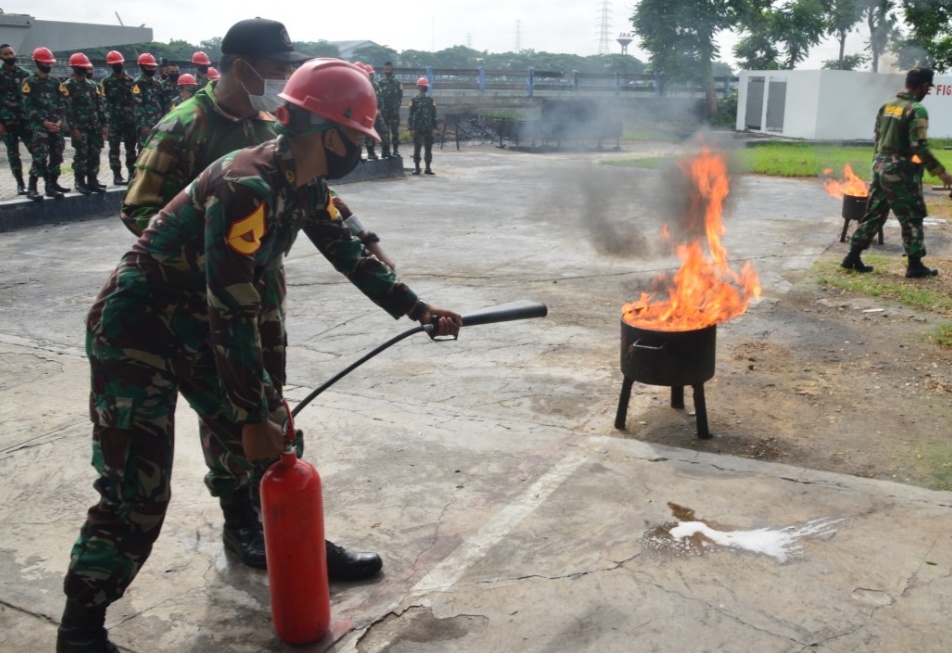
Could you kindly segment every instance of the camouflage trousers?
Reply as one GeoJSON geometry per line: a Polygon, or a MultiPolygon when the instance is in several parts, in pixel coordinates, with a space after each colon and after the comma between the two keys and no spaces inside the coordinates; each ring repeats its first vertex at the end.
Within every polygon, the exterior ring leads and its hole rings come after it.
{"type": "Polygon", "coordinates": [[[387,138],[393,152],[397,152],[400,141],[399,129],[400,123],[400,119],[399,112],[385,112],[382,114],[383,126],[383,130],[379,132],[382,139],[387,138]],[[387,136],[383,136],[386,132],[387,136]]]}
{"type": "Polygon", "coordinates": [[[5,144],[11,171],[15,177],[22,177],[22,164],[20,156],[20,142],[22,142],[29,152],[31,144],[31,135],[29,122],[21,120],[11,120],[4,123],[6,131],[2,138],[4,144],[5,144]]]}
{"type": "Polygon", "coordinates": [[[434,138],[432,130],[415,130],[413,138],[414,151],[413,154],[413,159],[418,168],[421,158],[421,150],[423,150],[423,159],[428,169],[432,160],[432,147],[434,142],[434,138]]]}
{"type": "Polygon", "coordinates": [[[73,168],[75,174],[84,178],[91,174],[99,174],[101,152],[104,145],[101,128],[96,127],[81,133],[81,139],[71,139],[71,144],[74,149],[73,168]]]}
{"type": "Polygon", "coordinates": [[[61,172],[61,167],[65,146],[65,139],[62,132],[52,133],[40,128],[33,130],[29,149],[32,156],[32,162],[29,174],[45,180],[48,176],[58,177],[61,172]]]}
{"type": "MultiPolygon", "coordinates": [[[[390,152],[390,136],[386,129],[384,129],[384,123],[380,115],[375,118],[374,127],[381,139],[380,142],[384,156],[389,156],[390,152]]],[[[372,148],[376,145],[376,141],[368,136],[364,136],[364,145],[368,148],[372,148]]]]}
{"type": "Polygon", "coordinates": [[[123,125],[110,124],[108,131],[108,156],[110,168],[115,175],[121,174],[120,145],[125,145],[125,165],[127,170],[133,170],[137,156],[137,133],[134,123],[123,125]]]}
{"type": "Polygon", "coordinates": [[[922,192],[922,182],[921,171],[911,163],[900,161],[877,161],[873,168],[873,175],[863,219],[853,234],[850,241],[851,247],[867,248],[876,234],[885,222],[891,209],[900,225],[904,251],[908,257],[923,257],[926,253],[924,239],[923,220],[928,215],[922,192]]]}
{"type": "MultiPolygon", "coordinates": [[[[140,300],[129,300],[123,293],[140,294],[134,280],[113,274],[87,318],[86,349],[91,368],[90,416],[94,424],[92,463],[99,475],[94,485],[101,498],[90,509],[72,552],[64,587],[67,597],[85,605],[108,605],[122,596],[148,557],[161,530],[171,495],[170,485],[174,448],[174,414],[179,392],[198,414],[204,428],[201,438],[205,461],[210,470],[206,482],[216,497],[247,485],[268,466],[247,461],[241,443],[241,426],[229,421],[229,412],[211,348],[207,345],[208,327],[204,315],[179,311],[164,312],[140,300]]],[[[263,316],[258,320],[263,343],[284,327],[263,316]]],[[[271,403],[271,420],[281,424],[287,416],[278,396],[271,403]]],[[[280,371],[283,375],[283,340],[266,348],[265,358],[281,352],[280,371]]]]}

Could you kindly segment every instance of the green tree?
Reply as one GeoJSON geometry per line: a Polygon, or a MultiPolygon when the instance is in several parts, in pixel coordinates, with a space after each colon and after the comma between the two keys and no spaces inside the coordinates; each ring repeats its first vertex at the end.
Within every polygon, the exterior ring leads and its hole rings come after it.
{"type": "Polygon", "coordinates": [[[740,14],[747,11],[745,0],[640,0],[631,19],[642,48],[650,54],[649,66],[652,72],[673,81],[692,82],[703,85],[706,89],[706,109],[708,117],[713,117],[717,111],[717,102],[713,82],[713,63],[720,53],[714,39],[719,33],[736,25],[740,14]]]}
{"type": "Polygon", "coordinates": [[[869,60],[868,56],[860,54],[845,55],[841,54],[838,59],[825,60],[821,67],[822,69],[833,70],[844,70],[848,71],[855,70],[866,64],[869,60]]]}
{"type": "Polygon", "coordinates": [[[780,69],[791,69],[809,56],[809,50],[821,41],[828,28],[827,14],[831,0],[788,0],[778,3],[768,0],[751,0],[744,11],[739,14],[739,30],[742,36],[733,52],[746,68],[763,70],[780,69]]]}
{"type": "Polygon", "coordinates": [[[354,59],[371,65],[375,68],[381,68],[386,61],[396,62],[398,58],[397,51],[387,46],[382,46],[373,44],[361,47],[354,51],[354,59]]]}
{"type": "Polygon", "coordinates": [[[899,39],[898,20],[896,14],[896,0],[859,0],[862,7],[862,14],[870,35],[870,39],[867,43],[867,48],[870,53],[871,68],[873,72],[878,72],[880,57],[887,49],[891,43],[899,39]]]}
{"type": "MultiPolygon", "coordinates": [[[[855,58],[850,62],[850,67],[847,67],[845,48],[846,39],[849,34],[863,18],[861,5],[859,0],[830,0],[828,8],[826,32],[837,40],[839,47],[838,57],[836,67],[830,69],[847,70],[852,70],[866,62],[864,61],[856,62],[855,57],[859,55],[850,55],[855,58]]],[[[824,62],[824,68],[826,68],[829,62],[824,62]]]]}
{"type": "Polygon", "coordinates": [[[952,2],[945,0],[902,0],[902,12],[905,22],[909,27],[909,34],[898,46],[901,64],[905,67],[914,65],[927,64],[942,72],[952,69],[952,37],[948,34],[952,28],[952,2]]]}

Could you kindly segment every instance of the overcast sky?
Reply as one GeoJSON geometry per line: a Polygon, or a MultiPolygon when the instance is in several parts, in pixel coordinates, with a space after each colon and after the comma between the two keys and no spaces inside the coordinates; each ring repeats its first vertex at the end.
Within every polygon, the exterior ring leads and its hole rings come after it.
{"type": "MultiPolygon", "coordinates": [[[[592,55],[598,52],[604,2],[597,0],[547,3],[536,0],[363,0],[352,2],[286,0],[266,3],[259,0],[136,0],[80,2],[73,0],[44,0],[40,2],[3,2],[3,9],[9,13],[27,13],[38,19],[109,24],[118,24],[116,11],[125,25],[152,27],[155,41],[182,39],[193,43],[224,34],[230,25],[242,19],[260,16],[284,22],[293,41],[369,40],[396,49],[438,50],[457,45],[466,45],[480,51],[501,52],[522,49],[592,55]]],[[[630,32],[634,2],[608,2],[609,52],[620,52],[620,46],[613,40],[622,32],[630,32]]],[[[837,57],[836,44],[828,43],[813,49],[810,59],[798,68],[819,68],[823,60],[837,57]]],[[[722,38],[722,58],[732,63],[730,35],[722,38]]],[[[859,52],[866,37],[858,34],[852,36],[848,52],[859,52]]],[[[646,61],[636,41],[629,48],[630,53],[646,61]]]]}

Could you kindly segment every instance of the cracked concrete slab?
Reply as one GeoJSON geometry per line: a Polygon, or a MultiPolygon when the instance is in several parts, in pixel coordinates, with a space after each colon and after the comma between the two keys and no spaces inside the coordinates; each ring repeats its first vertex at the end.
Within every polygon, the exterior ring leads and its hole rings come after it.
{"type": "MultiPolygon", "coordinates": [[[[297,650],[354,652],[583,651],[946,651],[952,648],[951,493],[647,444],[612,429],[621,376],[618,367],[619,308],[635,289],[673,262],[650,243],[664,213],[664,171],[604,169],[593,154],[523,154],[483,148],[436,154],[438,176],[349,185],[341,193],[397,261],[400,275],[426,299],[465,312],[523,298],[547,303],[547,319],[465,329],[459,341],[434,343],[423,336],[402,341],[341,381],[302,413],[298,422],[307,434],[307,456],[323,474],[327,536],[348,547],[382,552],[385,574],[371,582],[332,585],[332,631],[323,641],[297,650]],[[778,531],[824,519],[842,519],[821,537],[801,537],[788,561],[703,540],[674,541],[669,529],[689,514],[723,533],[778,531]]],[[[117,218],[24,230],[0,236],[0,524],[0,651],[51,650],[62,605],[62,577],[85,510],[94,499],[87,406],[88,370],[83,355],[83,316],[109,271],[132,242],[117,218]]],[[[144,653],[285,651],[271,628],[266,574],[239,566],[221,547],[218,503],[206,493],[195,419],[183,404],[178,413],[172,504],[155,551],[126,596],[108,611],[111,638],[126,651],[144,653]]],[[[806,268],[839,235],[839,204],[810,182],[739,178],[728,216],[725,243],[735,260],[752,260],[765,284],[765,300],[719,330],[724,340],[783,300],[791,273],[806,268]]],[[[394,321],[360,296],[302,238],[289,255],[289,398],[296,401],[360,355],[412,325],[394,321]]],[[[631,424],[666,391],[635,384],[628,419],[631,424]]],[[[692,418],[684,414],[686,446],[694,436],[692,418]]]]}

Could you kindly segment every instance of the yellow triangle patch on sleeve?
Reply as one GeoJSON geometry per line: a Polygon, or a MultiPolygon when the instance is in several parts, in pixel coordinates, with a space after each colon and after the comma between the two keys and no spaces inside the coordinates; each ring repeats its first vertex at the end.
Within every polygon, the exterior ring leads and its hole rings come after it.
{"type": "Polygon", "coordinates": [[[251,255],[257,252],[261,246],[261,240],[266,232],[265,220],[266,216],[266,207],[265,202],[261,202],[251,214],[233,223],[230,228],[227,238],[228,245],[235,251],[244,255],[251,255]]]}
{"type": "Polygon", "coordinates": [[[135,95],[139,95],[141,92],[139,87],[138,84],[134,84],[132,89],[132,93],[135,95]]]}
{"type": "Polygon", "coordinates": [[[63,95],[68,96],[70,95],[68,89],[65,85],[61,83],[59,86],[59,90],[63,95]]]}
{"type": "Polygon", "coordinates": [[[31,90],[30,86],[28,82],[24,82],[21,88],[21,92],[25,94],[27,94],[31,92],[31,90]]]}

